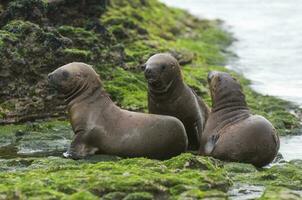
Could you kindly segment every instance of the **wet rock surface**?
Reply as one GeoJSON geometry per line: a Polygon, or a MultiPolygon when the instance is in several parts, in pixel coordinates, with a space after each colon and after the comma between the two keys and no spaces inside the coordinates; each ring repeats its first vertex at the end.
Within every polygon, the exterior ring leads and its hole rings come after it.
{"type": "Polygon", "coordinates": [[[256,199],[261,197],[264,191],[265,187],[263,186],[259,186],[243,184],[237,184],[230,188],[230,189],[228,192],[229,198],[235,200],[247,200],[256,199]]]}
{"type": "MultiPolygon", "coordinates": [[[[302,179],[301,172],[301,160],[279,163],[269,168],[259,169],[247,164],[223,162],[209,157],[203,157],[187,153],[165,161],[150,160],[142,158],[124,159],[115,156],[105,155],[97,155],[81,160],[66,159],[61,156],[46,156],[54,153],[49,147],[47,152],[44,148],[43,157],[38,154],[33,154],[29,157],[21,157],[17,154],[8,159],[0,159],[0,196],[7,198],[18,198],[25,199],[33,197],[46,198],[71,198],[75,196],[109,199],[131,199],[135,197],[139,199],[175,199],[179,198],[200,199],[252,199],[300,199],[302,194],[301,183],[302,179]],[[32,187],[26,187],[30,183],[32,187]],[[19,196],[15,196],[17,191],[19,196]]],[[[30,144],[27,148],[34,149],[35,143],[31,148],[30,144]]],[[[44,140],[35,138],[37,142],[44,140]]]]}
{"type": "Polygon", "coordinates": [[[68,147],[71,141],[73,134],[71,129],[66,122],[54,121],[49,123],[28,123],[25,125],[14,126],[12,125],[2,128],[2,136],[0,142],[0,158],[30,157],[31,156],[38,157],[50,155],[61,155],[68,147]]]}
{"type": "Polygon", "coordinates": [[[0,199],[12,199],[16,198],[27,199],[32,197],[61,199],[62,198],[86,198],[121,199],[224,199],[300,199],[302,194],[302,160],[293,160],[288,162],[281,159],[266,168],[258,169],[249,164],[224,162],[208,157],[203,157],[189,153],[183,154],[165,161],[152,160],[141,158],[126,159],[108,155],[96,155],[77,161],[63,158],[62,154],[67,148],[73,134],[68,123],[64,121],[50,121],[37,123],[28,123],[24,125],[10,125],[1,127],[2,136],[0,144],[0,199]]]}

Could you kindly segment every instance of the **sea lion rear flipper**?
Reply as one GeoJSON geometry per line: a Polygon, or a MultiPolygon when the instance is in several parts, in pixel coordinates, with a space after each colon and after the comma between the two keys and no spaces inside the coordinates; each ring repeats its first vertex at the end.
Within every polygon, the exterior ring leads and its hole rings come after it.
{"type": "Polygon", "coordinates": [[[280,140],[278,135],[273,132],[272,137],[273,135],[273,139],[276,145],[276,149],[279,150],[280,146],[280,140]]]}
{"type": "Polygon", "coordinates": [[[220,136],[217,134],[215,134],[211,136],[210,137],[207,142],[204,148],[205,148],[205,154],[207,155],[211,155],[211,154],[214,150],[217,142],[220,136]]]}

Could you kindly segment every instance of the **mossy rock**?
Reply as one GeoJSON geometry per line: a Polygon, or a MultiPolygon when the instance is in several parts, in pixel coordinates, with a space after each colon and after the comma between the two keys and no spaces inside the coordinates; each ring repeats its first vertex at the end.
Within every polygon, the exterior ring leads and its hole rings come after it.
{"type": "Polygon", "coordinates": [[[257,185],[267,187],[281,187],[286,188],[290,190],[302,191],[301,183],[302,179],[301,172],[302,174],[301,164],[301,160],[295,160],[295,161],[279,163],[273,165],[268,168],[257,169],[251,165],[236,163],[229,163],[224,165],[224,168],[233,181],[239,183],[253,185],[257,185]]]}
{"type": "MultiPolygon", "coordinates": [[[[36,0],[24,1],[0,1],[0,82],[3,86],[0,97],[0,123],[22,122],[53,117],[65,116],[65,109],[48,88],[45,75],[62,65],[74,61],[83,61],[94,66],[104,83],[105,88],[115,102],[123,108],[138,111],[147,111],[147,85],[140,67],[152,54],[160,52],[171,52],[181,63],[185,82],[190,86],[211,105],[206,77],[208,72],[212,70],[227,71],[237,78],[243,86],[247,101],[253,113],[263,115],[272,122],[280,134],[291,134],[300,127],[300,121],[297,116],[287,110],[301,111],[295,105],[277,98],[258,94],[249,87],[250,82],[243,77],[222,67],[231,53],[225,50],[232,41],[232,36],[221,29],[219,21],[200,20],[179,9],[170,8],[155,0],[146,1],[140,0],[112,1],[96,0],[87,1],[79,0],[56,0],[52,1],[36,0]]],[[[165,161],[152,160],[143,158],[123,159],[115,156],[97,155],[84,160],[76,161],[48,155],[60,155],[67,147],[73,134],[67,121],[49,121],[16,125],[0,126],[0,199],[26,199],[30,198],[45,199],[210,199],[228,199],[228,191],[233,184],[256,185],[265,189],[261,199],[300,198],[302,176],[301,161],[278,163],[269,168],[257,169],[251,165],[239,163],[225,163],[212,158],[198,156],[186,153],[165,161]],[[35,148],[44,152],[31,154],[20,154],[20,150],[35,148]],[[19,155],[25,158],[14,158],[19,155]]]]}
{"type": "MultiPolygon", "coordinates": [[[[50,117],[65,116],[65,108],[62,104],[52,93],[53,91],[48,89],[46,75],[56,68],[69,62],[76,61],[86,62],[94,66],[104,82],[105,87],[115,102],[122,107],[130,110],[141,111],[147,111],[147,85],[142,72],[139,68],[152,54],[160,52],[171,52],[183,66],[184,81],[210,104],[210,98],[206,78],[209,71],[214,70],[227,71],[223,66],[229,54],[226,49],[232,42],[232,36],[220,28],[221,21],[200,20],[182,10],[168,7],[156,0],[148,1],[134,0],[120,1],[116,0],[106,1],[59,0],[53,1],[34,0],[28,1],[15,0],[1,3],[2,13],[0,17],[1,26],[0,33],[1,82],[4,86],[0,100],[0,123],[22,122],[50,117]]],[[[300,127],[300,121],[298,117],[288,112],[288,109],[299,110],[296,106],[277,98],[260,95],[252,91],[247,80],[233,73],[239,79],[243,86],[246,94],[248,103],[254,113],[263,115],[272,122],[280,134],[289,134],[300,127]]]]}
{"type": "MultiPolygon", "coordinates": [[[[165,197],[173,199],[181,198],[182,196],[193,197],[225,197],[225,193],[229,187],[230,183],[223,169],[218,167],[211,170],[179,168],[178,169],[166,167],[165,162],[142,158],[126,159],[118,161],[110,161],[94,163],[87,161],[74,161],[53,157],[48,158],[35,159],[27,169],[14,172],[0,172],[1,183],[0,184],[0,195],[4,195],[9,198],[16,198],[16,194],[21,198],[29,198],[33,197],[38,198],[73,198],[77,199],[86,195],[90,198],[101,197],[104,199],[112,198],[123,199],[151,199],[165,197]]],[[[178,161],[184,159],[180,157],[189,157],[202,160],[203,158],[192,157],[187,154],[179,155],[178,161]]]]}
{"type": "Polygon", "coordinates": [[[264,193],[260,199],[263,200],[298,200],[302,199],[302,191],[298,191],[292,190],[286,188],[280,187],[270,187],[266,189],[264,193]]]}
{"type": "Polygon", "coordinates": [[[124,200],[152,200],[154,199],[153,195],[147,192],[135,192],[137,193],[133,193],[129,194],[122,199],[124,200]]]}

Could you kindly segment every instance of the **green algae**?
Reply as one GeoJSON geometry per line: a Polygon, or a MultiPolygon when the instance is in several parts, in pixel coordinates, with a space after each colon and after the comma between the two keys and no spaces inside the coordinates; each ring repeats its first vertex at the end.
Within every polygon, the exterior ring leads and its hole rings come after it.
{"type": "MultiPolygon", "coordinates": [[[[30,198],[45,198],[49,199],[54,198],[79,198],[84,195],[90,198],[101,197],[108,199],[115,197],[119,199],[151,199],[164,197],[172,199],[176,199],[179,197],[193,197],[197,198],[204,197],[225,197],[225,193],[231,183],[225,177],[225,171],[219,167],[209,170],[197,168],[195,169],[185,167],[177,168],[171,168],[162,161],[151,160],[143,158],[125,159],[113,162],[111,161],[92,163],[88,161],[73,161],[55,157],[48,159],[37,159],[31,162],[30,170],[12,172],[0,173],[1,182],[0,185],[0,195],[9,198],[19,198],[23,199],[30,198]]],[[[190,154],[184,154],[179,156],[178,160],[183,160],[185,165],[185,160],[190,160],[197,158],[190,154]]],[[[201,162],[203,158],[199,158],[194,162],[201,162]]]]}
{"type": "Polygon", "coordinates": [[[268,187],[265,191],[261,198],[259,199],[264,200],[298,200],[302,199],[302,192],[300,191],[291,190],[283,187],[268,187]]]}
{"type": "MultiPolygon", "coordinates": [[[[97,1],[72,3],[68,1],[57,2],[33,0],[26,2],[16,0],[2,6],[6,15],[1,16],[0,20],[3,25],[0,31],[0,48],[1,66],[5,66],[1,71],[4,76],[3,82],[9,86],[3,91],[7,98],[0,97],[0,114],[2,122],[11,121],[22,121],[49,116],[64,116],[64,107],[60,106],[60,102],[48,93],[45,75],[59,66],[74,61],[80,61],[92,64],[100,75],[109,94],[121,107],[132,110],[141,111],[147,111],[147,85],[140,67],[152,54],[159,52],[171,52],[179,61],[183,67],[184,80],[210,105],[210,98],[206,79],[208,71],[215,70],[226,71],[223,66],[230,54],[226,49],[232,42],[232,36],[220,28],[221,21],[200,20],[179,9],[169,8],[156,0],[148,1],[133,0],[123,1],[112,0],[101,4],[97,1]],[[19,77],[17,82],[9,78],[13,74],[19,77]],[[58,12],[65,13],[64,21],[62,15],[58,13],[56,17],[50,13],[58,12]],[[24,13],[29,9],[36,10],[36,13],[24,13]],[[84,6],[86,11],[80,10],[79,5],[84,6]],[[40,115],[42,109],[45,114],[40,115]]],[[[300,127],[299,118],[287,110],[291,109],[297,111],[297,107],[285,101],[272,97],[260,95],[250,89],[249,82],[239,75],[235,74],[242,84],[249,104],[253,112],[267,117],[275,126],[280,134],[290,134],[300,127]]]]}
{"type": "MultiPolygon", "coordinates": [[[[229,54],[225,49],[232,41],[232,36],[221,29],[219,21],[198,20],[180,9],[171,9],[156,1],[129,0],[125,1],[112,0],[105,9],[90,2],[85,13],[74,6],[80,3],[76,0],[55,4],[44,1],[34,0],[32,1],[17,1],[9,6],[16,13],[0,18],[0,62],[1,80],[9,87],[0,98],[0,118],[5,119],[9,116],[14,117],[11,113],[51,113],[66,109],[52,103],[55,99],[45,98],[46,78],[46,74],[61,65],[74,61],[84,61],[93,65],[102,78],[105,88],[115,102],[125,109],[147,111],[147,85],[140,67],[152,54],[159,52],[171,52],[182,64],[184,80],[211,106],[206,77],[208,72],[212,70],[228,71],[223,66],[229,54]],[[38,16],[23,12],[24,8],[31,9],[35,8],[41,11],[38,16]],[[12,74],[19,75],[21,81],[11,80],[12,74]],[[28,99],[35,99],[29,103],[28,99]],[[16,110],[21,107],[26,109],[16,110]]],[[[301,191],[301,161],[294,161],[277,165],[267,169],[257,169],[251,165],[236,163],[224,163],[215,159],[186,154],[181,155],[166,161],[158,161],[141,158],[127,159],[101,155],[84,160],[76,161],[55,157],[37,158],[31,156],[59,155],[66,149],[69,142],[61,143],[62,139],[70,139],[73,134],[68,123],[64,121],[51,121],[5,126],[0,126],[0,156],[7,155],[8,160],[0,160],[0,199],[144,199],[227,199],[227,192],[233,183],[264,186],[265,190],[261,199],[299,199],[299,191],[301,191]],[[42,154],[18,154],[24,147],[43,149],[42,154]],[[18,156],[27,158],[13,158],[18,156]]],[[[249,88],[250,82],[239,75],[231,72],[242,84],[250,107],[253,113],[265,116],[274,124],[280,134],[292,134],[299,126],[299,118],[287,110],[298,110],[296,106],[274,97],[260,95],[249,88]]],[[[0,13],[6,12],[7,6],[0,5],[0,13]]],[[[54,116],[61,116],[66,113],[62,112],[54,116]]]]}
{"type": "Polygon", "coordinates": [[[132,73],[121,68],[117,68],[116,70],[112,71],[111,76],[112,76],[111,80],[105,81],[104,85],[107,92],[111,95],[112,99],[124,108],[130,110],[137,110],[135,111],[142,110],[140,111],[146,110],[147,104],[146,97],[146,93],[147,89],[146,82],[142,74],[132,73]]]}
{"type": "MultiPolygon", "coordinates": [[[[266,189],[260,199],[286,199],[287,194],[293,193],[293,195],[288,195],[289,200],[295,193],[297,197],[297,193],[301,195],[302,188],[301,185],[302,179],[302,175],[301,160],[294,160],[294,161],[279,163],[275,164],[269,168],[257,169],[253,166],[248,164],[234,163],[226,163],[223,168],[226,170],[229,177],[231,177],[232,181],[236,183],[252,185],[258,186],[262,186],[266,189]]],[[[293,199],[299,199],[295,198],[293,199]]]]}
{"type": "Polygon", "coordinates": [[[151,160],[144,158],[121,159],[114,156],[99,155],[97,159],[89,159],[76,161],[57,157],[39,158],[27,158],[12,160],[0,161],[1,170],[0,175],[1,180],[0,185],[0,196],[4,196],[9,199],[17,198],[24,199],[32,198],[55,199],[80,199],[85,197],[93,199],[97,198],[106,199],[200,199],[208,198],[221,199],[227,199],[229,190],[234,183],[239,187],[248,185],[265,187],[260,199],[300,199],[302,192],[301,183],[302,179],[301,174],[301,161],[294,161],[272,166],[271,168],[257,169],[251,165],[239,163],[226,163],[210,158],[194,155],[189,153],[185,153],[166,161],[151,160]]]}
{"type": "Polygon", "coordinates": [[[186,198],[201,199],[207,198],[224,199],[228,198],[228,191],[234,183],[239,187],[247,185],[262,186],[265,190],[260,199],[267,199],[274,198],[285,199],[285,197],[296,199],[300,197],[302,189],[301,184],[302,179],[301,174],[301,161],[294,161],[281,164],[275,165],[270,168],[258,169],[251,165],[239,163],[227,163],[211,158],[194,155],[189,153],[185,153],[166,161],[151,160],[144,158],[121,159],[115,156],[99,155],[95,158],[75,161],[58,157],[32,158],[13,159],[4,161],[0,160],[1,171],[0,196],[4,196],[7,198],[17,198],[26,199],[30,198],[61,199],[79,199],[85,196],[92,199],[101,197],[103,199],[137,199],[141,198],[150,199],[182,199],[186,198]]]}

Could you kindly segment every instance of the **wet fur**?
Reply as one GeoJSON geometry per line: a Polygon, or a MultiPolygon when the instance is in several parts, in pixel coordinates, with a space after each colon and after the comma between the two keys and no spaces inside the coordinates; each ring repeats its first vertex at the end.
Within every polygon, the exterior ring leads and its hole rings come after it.
{"type": "Polygon", "coordinates": [[[177,119],[173,117],[132,112],[122,109],[115,105],[104,90],[98,75],[91,66],[83,63],[71,63],[59,68],[49,75],[50,84],[55,85],[65,96],[66,102],[68,105],[68,113],[72,128],[75,134],[69,149],[63,156],[78,159],[97,153],[116,155],[124,157],[145,157],[159,159],[166,159],[186,151],[187,147],[187,138],[183,124],[177,119]]]}
{"type": "Polygon", "coordinates": [[[253,164],[256,166],[261,167],[270,163],[275,157],[279,149],[280,142],[276,131],[270,122],[263,117],[258,115],[252,115],[246,104],[245,96],[240,85],[237,80],[232,77],[228,74],[223,72],[210,72],[208,78],[212,101],[212,111],[209,116],[201,141],[200,155],[205,155],[212,156],[219,159],[230,161],[244,162],[253,164]]]}
{"type": "Polygon", "coordinates": [[[145,76],[148,82],[148,107],[149,113],[167,115],[176,117],[181,120],[185,127],[187,133],[189,144],[189,150],[198,150],[200,143],[200,139],[205,126],[209,111],[208,107],[198,95],[188,86],[184,83],[180,67],[176,59],[169,54],[165,53],[157,54],[149,58],[145,66],[145,76]],[[155,86],[160,86],[160,90],[155,86]]]}

